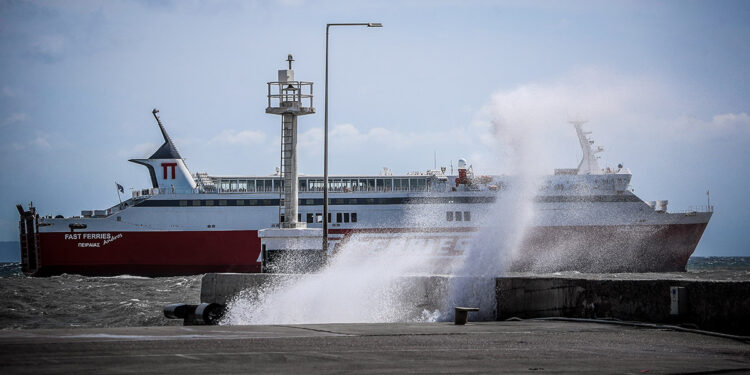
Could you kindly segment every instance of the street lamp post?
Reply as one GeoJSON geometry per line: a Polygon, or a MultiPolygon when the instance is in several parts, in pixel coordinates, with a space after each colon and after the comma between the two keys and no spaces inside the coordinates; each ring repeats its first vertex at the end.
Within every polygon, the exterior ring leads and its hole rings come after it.
{"type": "Polygon", "coordinates": [[[322,249],[327,255],[328,249],[328,164],[328,73],[329,29],[333,26],[355,26],[378,27],[382,27],[382,23],[331,23],[326,25],[326,42],[325,63],[325,67],[324,122],[324,175],[323,198],[323,234],[322,249]]]}

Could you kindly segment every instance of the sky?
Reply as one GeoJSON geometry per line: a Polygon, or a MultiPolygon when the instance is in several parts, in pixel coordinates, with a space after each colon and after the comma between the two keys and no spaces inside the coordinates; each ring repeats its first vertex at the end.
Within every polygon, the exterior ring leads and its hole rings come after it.
{"type": "Polygon", "coordinates": [[[325,23],[382,22],[383,28],[343,27],[331,28],[329,63],[330,174],[377,174],[386,166],[397,174],[450,165],[463,157],[481,174],[514,174],[521,166],[511,164],[519,135],[529,161],[521,167],[535,174],[551,174],[554,168],[576,167],[581,154],[570,119],[585,119],[596,144],[606,148],[599,163],[612,166],[622,163],[631,170],[634,192],[644,200],[669,200],[670,212],[707,204],[707,191],[716,210],[695,255],[750,255],[750,201],[746,197],[750,172],[750,1],[304,1],[22,1],[0,0],[0,241],[18,240],[18,215],[14,205],[33,201],[41,214],[78,215],[82,209],[104,209],[117,202],[115,181],[128,189],[150,187],[147,170],[126,160],[148,156],[163,142],[150,110],[156,108],[191,171],[222,175],[269,175],[279,162],[279,116],[265,114],[267,82],[275,80],[288,55],[293,53],[296,79],[314,82],[316,114],[299,118],[299,163],[302,174],[322,174],[323,104],[325,61],[325,23]],[[513,137],[503,137],[505,126],[511,126],[513,137]]]}

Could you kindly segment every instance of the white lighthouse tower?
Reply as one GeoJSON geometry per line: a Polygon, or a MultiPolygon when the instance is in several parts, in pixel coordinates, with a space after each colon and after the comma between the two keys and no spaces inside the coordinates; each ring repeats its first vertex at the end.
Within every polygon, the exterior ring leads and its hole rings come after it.
{"type": "Polygon", "coordinates": [[[265,113],[282,115],[281,156],[280,174],[283,187],[280,208],[280,228],[305,228],[305,223],[298,222],[298,182],[297,159],[297,116],[316,113],[313,104],[313,82],[295,81],[292,66],[293,58],[291,53],[288,57],[288,69],[278,71],[278,81],[268,83],[268,105],[265,113]]]}
{"type": "Polygon", "coordinates": [[[292,66],[293,58],[291,54],[287,57],[288,69],[278,70],[278,81],[268,82],[268,103],[265,113],[281,115],[281,162],[279,174],[282,184],[280,200],[278,228],[261,229],[258,234],[261,240],[261,253],[260,258],[265,272],[284,271],[308,271],[318,267],[327,254],[321,249],[322,228],[306,228],[306,223],[298,221],[298,191],[299,187],[297,165],[297,117],[315,113],[313,105],[313,82],[295,81],[292,66]]]}

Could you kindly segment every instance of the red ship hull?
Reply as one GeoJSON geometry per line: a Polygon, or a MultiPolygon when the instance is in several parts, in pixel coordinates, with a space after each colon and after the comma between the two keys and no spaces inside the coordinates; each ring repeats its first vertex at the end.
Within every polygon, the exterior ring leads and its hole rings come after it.
{"type": "Polygon", "coordinates": [[[105,243],[109,239],[93,238],[97,233],[87,233],[89,238],[74,239],[67,233],[41,233],[39,241],[40,266],[34,275],[41,276],[70,273],[92,276],[128,275],[151,276],[167,276],[200,274],[208,272],[260,272],[260,264],[257,260],[260,252],[260,241],[255,230],[239,231],[185,231],[163,232],[126,232],[98,233],[115,239],[105,243]],[[80,245],[87,244],[86,248],[80,245]]]}
{"type": "Polygon", "coordinates": [[[537,228],[529,232],[522,246],[522,253],[513,260],[512,270],[520,272],[544,272],[575,271],[593,273],[622,272],[684,272],[689,258],[695,250],[708,223],[690,224],[610,226],[557,227],[537,228]]]}
{"type": "MultiPolygon", "coordinates": [[[[71,273],[92,276],[128,275],[151,276],[166,276],[200,274],[210,272],[261,272],[260,241],[255,230],[236,231],[203,231],[80,233],[39,233],[38,264],[33,274],[38,277],[65,273],[71,273]]],[[[551,272],[569,270],[584,272],[657,272],[684,271],[689,257],[695,249],[707,225],[703,224],[554,227],[535,227],[530,229],[522,243],[521,249],[512,259],[511,271],[551,272]]],[[[448,228],[444,230],[417,231],[377,229],[333,230],[332,234],[344,235],[343,243],[357,233],[368,233],[378,235],[400,233],[399,235],[434,238],[436,232],[450,231],[452,236],[471,237],[471,233],[459,234],[448,228]]],[[[448,253],[460,256],[464,251],[454,248],[448,253]]],[[[435,254],[446,249],[436,248],[435,254]]]]}

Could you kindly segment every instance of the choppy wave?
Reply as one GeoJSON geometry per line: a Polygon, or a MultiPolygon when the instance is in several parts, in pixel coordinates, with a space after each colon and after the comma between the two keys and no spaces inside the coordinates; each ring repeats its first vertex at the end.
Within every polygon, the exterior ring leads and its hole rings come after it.
{"type": "Polygon", "coordinates": [[[740,257],[742,256],[726,257],[713,256],[707,257],[698,257],[694,256],[688,259],[687,268],[688,272],[703,270],[745,270],[750,271],[750,257],[740,257]]]}
{"type": "Polygon", "coordinates": [[[21,268],[21,264],[17,262],[12,263],[0,263],[0,277],[4,277],[23,276],[21,268]]]}
{"type": "Polygon", "coordinates": [[[58,276],[43,278],[27,277],[20,274],[20,266],[1,265],[0,269],[4,272],[15,267],[18,271],[8,271],[0,280],[0,329],[36,328],[95,327],[181,325],[181,321],[168,320],[163,317],[163,307],[171,303],[184,302],[197,303],[200,298],[200,276],[149,278],[128,276],[112,277],[87,277],[66,274],[58,276]]]}

